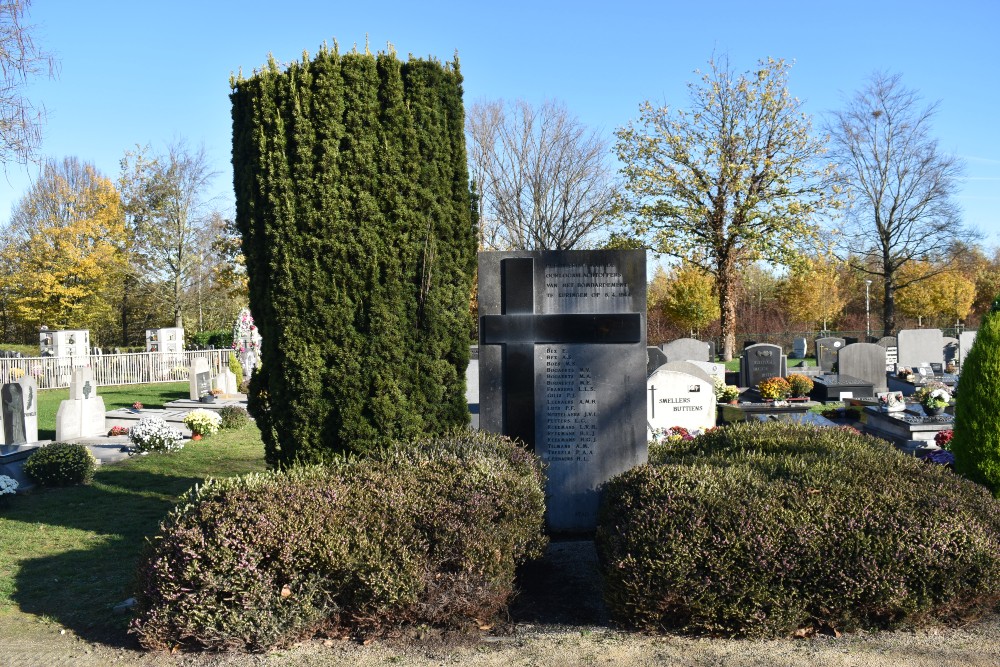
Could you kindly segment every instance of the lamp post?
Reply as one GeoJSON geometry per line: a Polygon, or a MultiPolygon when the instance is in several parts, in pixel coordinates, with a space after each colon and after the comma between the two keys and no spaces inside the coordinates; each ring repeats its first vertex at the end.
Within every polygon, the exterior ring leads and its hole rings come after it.
{"type": "Polygon", "coordinates": [[[872,284],[872,280],[865,280],[866,288],[866,342],[868,342],[870,338],[870,285],[872,284]]]}

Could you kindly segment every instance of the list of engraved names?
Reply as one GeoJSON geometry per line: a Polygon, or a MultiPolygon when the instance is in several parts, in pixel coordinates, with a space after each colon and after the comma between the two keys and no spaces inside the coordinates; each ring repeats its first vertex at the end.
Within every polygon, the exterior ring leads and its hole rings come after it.
{"type": "Polygon", "coordinates": [[[593,459],[597,450],[598,414],[597,394],[590,366],[581,365],[573,353],[572,346],[558,345],[546,345],[545,350],[545,435],[548,462],[585,463],[593,459]]]}

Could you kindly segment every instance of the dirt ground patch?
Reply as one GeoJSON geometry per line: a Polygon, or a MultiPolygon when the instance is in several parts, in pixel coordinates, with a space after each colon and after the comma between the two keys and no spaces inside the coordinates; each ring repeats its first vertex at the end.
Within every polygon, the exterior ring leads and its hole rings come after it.
{"type": "Polygon", "coordinates": [[[545,559],[523,570],[521,580],[523,592],[513,603],[507,618],[497,619],[487,631],[472,627],[465,631],[442,632],[431,628],[408,628],[376,640],[314,640],[263,655],[143,653],[130,642],[117,646],[87,641],[51,621],[19,613],[0,616],[0,664],[6,667],[123,665],[128,666],[286,666],[341,665],[353,667],[396,665],[419,667],[432,665],[515,666],[610,665],[744,666],[897,667],[994,667],[1000,663],[1000,614],[963,628],[937,628],[905,632],[866,633],[800,640],[749,641],[687,638],[675,636],[653,637],[610,629],[601,596],[596,556],[591,542],[553,542],[545,559]]]}

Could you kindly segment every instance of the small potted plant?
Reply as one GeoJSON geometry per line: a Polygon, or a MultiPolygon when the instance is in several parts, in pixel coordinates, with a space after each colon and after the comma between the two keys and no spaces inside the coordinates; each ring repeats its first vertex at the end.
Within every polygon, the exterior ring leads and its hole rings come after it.
{"type": "Polygon", "coordinates": [[[138,413],[142,411],[143,407],[144,407],[142,403],[138,401],[137,401],[133,403],[132,407],[132,411],[136,413],[138,413]]]}
{"type": "Polygon", "coordinates": [[[796,399],[805,400],[814,386],[812,379],[805,375],[801,374],[792,374],[788,376],[787,381],[790,387],[791,397],[796,399]]]}
{"type": "Polygon", "coordinates": [[[940,382],[935,381],[931,381],[917,389],[914,396],[920,404],[928,416],[934,416],[942,414],[951,401],[951,393],[947,386],[940,382]]]}
{"type": "Polygon", "coordinates": [[[203,409],[197,409],[188,413],[184,418],[184,423],[193,433],[192,439],[198,441],[205,435],[211,435],[215,433],[219,430],[221,423],[221,417],[216,412],[203,409]]]}
{"type": "Polygon", "coordinates": [[[757,389],[761,397],[768,400],[784,400],[791,392],[791,387],[788,381],[782,377],[773,377],[765,379],[758,383],[757,389]]]}
{"type": "Polygon", "coordinates": [[[206,392],[200,396],[200,402],[208,404],[215,403],[215,395],[210,392],[206,392]]]}
{"type": "Polygon", "coordinates": [[[738,387],[724,384],[726,383],[717,377],[714,381],[714,390],[717,402],[718,403],[736,404],[738,400],[740,392],[738,387]]]}
{"type": "Polygon", "coordinates": [[[13,497],[16,492],[19,485],[15,479],[5,475],[0,475],[0,506],[5,505],[9,499],[13,497]]]}

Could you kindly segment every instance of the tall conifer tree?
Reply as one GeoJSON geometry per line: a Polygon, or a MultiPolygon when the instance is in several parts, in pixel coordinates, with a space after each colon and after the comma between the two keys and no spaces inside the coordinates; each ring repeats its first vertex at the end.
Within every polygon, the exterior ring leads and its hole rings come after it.
{"type": "Polygon", "coordinates": [[[393,440],[442,431],[469,421],[464,394],[470,335],[468,301],[475,264],[475,222],[466,164],[461,79],[458,64],[423,60],[400,61],[394,54],[343,54],[325,48],[311,62],[307,57],[281,71],[273,61],[251,77],[232,80],[234,185],[249,279],[251,309],[263,336],[262,369],[251,384],[251,407],[262,429],[269,463],[282,466],[326,460],[339,451],[364,452],[393,440]]]}

